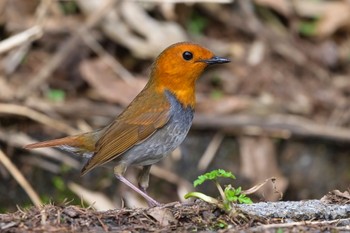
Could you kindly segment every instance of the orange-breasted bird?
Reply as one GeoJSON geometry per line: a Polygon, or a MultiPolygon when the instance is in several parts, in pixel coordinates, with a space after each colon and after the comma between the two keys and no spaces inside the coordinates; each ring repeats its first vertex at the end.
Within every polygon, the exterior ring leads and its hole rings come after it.
{"type": "Polygon", "coordinates": [[[95,168],[108,162],[113,162],[115,177],[144,197],[151,207],[160,205],[145,192],[148,186],[150,169],[153,164],[159,161],[181,144],[188,132],[192,123],[195,104],[195,82],[209,65],[227,63],[231,60],[216,56],[209,50],[197,44],[186,42],[182,42],[170,46],[160,54],[152,65],[149,80],[144,88],[121,114],[111,123],[102,129],[77,135],[31,144],[24,147],[28,149],[46,147],[58,147],[65,150],[85,155],[89,158],[81,171],[83,175],[95,168]],[[139,189],[123,176],[127,168],[132,165],[143,166],[138,183],[139,189]]]}

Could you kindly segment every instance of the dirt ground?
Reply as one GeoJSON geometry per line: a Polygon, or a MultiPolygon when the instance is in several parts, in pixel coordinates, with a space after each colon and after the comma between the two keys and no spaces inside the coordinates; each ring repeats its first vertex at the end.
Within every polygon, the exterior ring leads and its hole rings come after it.
{"type": "Polygon", "coordinates": [[[11,214],[0,214],[0,228],[1,232],[168,232],[172,231],[183,232],[210,232],[214,231],[221,232],[235,232],[239,231],[250,232],[334,232],[350,231],[350,208],[348,208],[348,216],[343,219],[341,218],[329,220],[323,218],[324,213],[320,213],[318,216],[311,219],[291,218],[279,218],[256,216],[246,213],[237,204],[237,209],[228,214],[214,206],[201,201],[197,201],[194,203],[180,204],[179,202],[166,204],[160,207],[146,208],[125,208],[106,211],[97,211],[90,208],[85,208],[69,205],[56,206],[54,205],[47,205],[41,208],[37,208],[33,207],[25,210],[20,209],[16,212],[11,214]]]}

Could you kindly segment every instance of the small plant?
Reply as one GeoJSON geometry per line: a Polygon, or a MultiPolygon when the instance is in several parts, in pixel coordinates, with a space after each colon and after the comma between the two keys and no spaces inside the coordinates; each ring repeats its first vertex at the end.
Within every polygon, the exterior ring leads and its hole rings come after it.
{"type": "Polygon", "coordinates": [[[206,18],[201,16],[200,14],[194,13],[191,17],[190,21],[188,22],[187,27],[190,32],[195,35],[203,35],[205,29],[207,25],[207,20],[206,18]]]}
{"type": "Polygon", "coordinates": [[[230,185],[226,186],[224,190],[218,181],[218,178],[222,177],[225,178],[236,179],[234,175],[230,172],[228,172],[222,169],[217,169],[199,176],[194,182],[194,188],[202,184],[206,181],[209,180],[213,181],[217,188],[220,194],[222,201],[199,192],[191,192],[185,195],[186,199],[193,197],[199,198],[209,203],[215,204],[219,206],[220,208],[225,210],[226,212],[230,212],[234,203],[244,203],[248,204],[252,203],[251,199],[245,195],[242,191],[241,187],[234,188],[230,185]]]}
{"type": "Polygon", "coordinates": [[[316,35],[317,31],[317,26],[319,22],[317,18],[316,19],[307,21],[301,21],[298,26],[298,30],[301,35],[311,37],[316,35]]]}
{"type": "Polygon", "coordinates": [[[57,89],[49,89],[47,93],[46,92],[47,99],[51,100],[49,101],[58,102],[63,102],[65,100],[66,94],[63,90],[57,89]]]}

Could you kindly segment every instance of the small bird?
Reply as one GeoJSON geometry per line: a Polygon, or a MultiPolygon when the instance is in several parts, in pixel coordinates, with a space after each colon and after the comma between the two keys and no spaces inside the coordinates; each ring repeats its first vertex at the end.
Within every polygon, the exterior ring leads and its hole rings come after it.
{"type": "Polygon", "coordinates": [[[149,81],[144,88],[135,98],[126,109],[107,126],[95,131],[27,145],[23,148],[29,149],[45,147],[56,147],[88,157],[88,160],[82,169],[82,175],[101,165],[112,162],[114,166],[114,173],[116,178],[144,197],[150,206],[159,206],[160,204],[146,193],[149,183],[149,175],[151,166],[162,159],[180,145],[185,138],[191,126],[195,107],[195,82],[209,65],[227,63],[231,60],[216,56],[209,50],[197,44],[186,42],[181,42],[172,45],[165,49],[156,59],[151,68],[149,81]],[[128,166],[143,166],[138,182],[139,189],[123,176],[128,166]]]}

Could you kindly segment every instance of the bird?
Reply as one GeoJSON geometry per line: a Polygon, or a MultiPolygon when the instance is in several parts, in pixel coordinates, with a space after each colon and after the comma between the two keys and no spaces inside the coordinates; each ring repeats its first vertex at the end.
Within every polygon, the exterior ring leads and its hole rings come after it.
{"type": "Polygon", "coordinates": [[[179,146],[185,138],[192,124],[195,105],[195,85],[197,80],[208,66],[230,62],[229,59],[217,56],[208,49],[198,44],[190,42],[179,42],[168,47],[157,57],[151,66],[149,79],[144,88],[125,109],[122,113],[115,118],[111,123],[100,129],[90,132],[26,145],[24,149],[30,149],[46,147],[55,147],[78,154],[83,155],[88,158],[81,171],[82,176],[95,168],[110,162],[114,167],[114,174],[117,179],[141,195],[148,203],[149,207],[161,205],[146,192],[149,185],[149,177],[151,166],[161,160],[179,146]],[[123,176],[129,166],[142,166],[138,181],[138,187],[123,176]]]}

